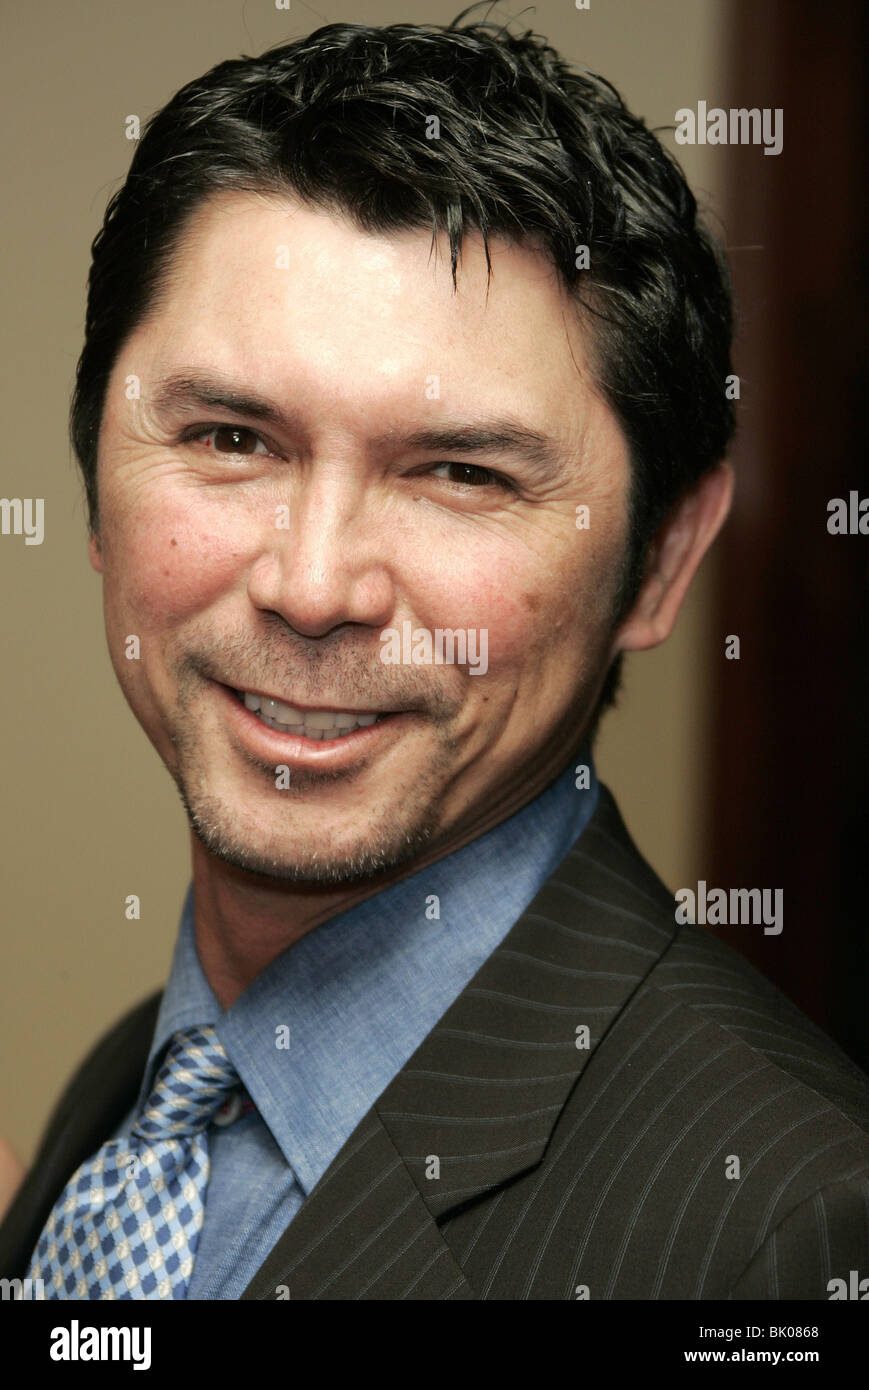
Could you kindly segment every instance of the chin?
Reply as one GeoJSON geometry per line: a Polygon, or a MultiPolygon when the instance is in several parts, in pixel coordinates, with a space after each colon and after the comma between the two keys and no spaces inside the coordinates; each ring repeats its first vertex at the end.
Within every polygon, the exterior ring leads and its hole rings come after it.
{"type": "Polygon", "coordinates": [[[253,826],[248,830],[241,830],[238,818],[228,815],[225,805],[198,799],[194,805],[181,788],[181,795],[193,832],[210,855],[245,873],[260,878],[302,885],[338,887],[380,878],[419,855],[432,839],[431,827],[425,824],[403,829],[390,822],[388,829],[377,830],[368,817],[369,830],[364,839],[359,838],[357,829],[348,832],[344,845],[337,845],[334,826],[325,828],[321,836],[313,837],[309,825],[295,837],[289,832],[266,842],[253,826]]]}

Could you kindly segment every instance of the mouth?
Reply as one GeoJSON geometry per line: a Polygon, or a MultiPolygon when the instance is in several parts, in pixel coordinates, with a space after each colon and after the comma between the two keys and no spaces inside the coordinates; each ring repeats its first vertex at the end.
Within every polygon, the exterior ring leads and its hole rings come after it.
{"type": "Polygon", "coordinates": [[[261,722],[277,732],[299,736],[316,741],[342,740],[360,729],[367,728],[389,717],[387,713],[331,709],[300,708],[255,692],[233,689],[236,699],[261,722]]]}

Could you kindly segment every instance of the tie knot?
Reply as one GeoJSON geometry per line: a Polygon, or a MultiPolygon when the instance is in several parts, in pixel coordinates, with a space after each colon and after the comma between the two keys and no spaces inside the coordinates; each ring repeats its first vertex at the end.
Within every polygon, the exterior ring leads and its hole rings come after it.
{"type": "Polygon", "coordinates": [[[175,1033],[144,1109],[132,1127],[132,1132],[149,1140],[176,1138],[205,1128],[222,1104],[228,1092],[239,1085],[240,1079],[213,1027],[206,1026],[175,1033]]]}

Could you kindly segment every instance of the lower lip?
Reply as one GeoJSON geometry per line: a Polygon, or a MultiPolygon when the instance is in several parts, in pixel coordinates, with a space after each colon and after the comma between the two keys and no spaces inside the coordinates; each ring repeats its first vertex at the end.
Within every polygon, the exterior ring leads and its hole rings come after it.
{"type": "Polygon", "coordinates": [[[389,713],[373,724],[336,738],[324,741],[311,739],[302,735],[281,732],[268,726],[243,704],[234,691],[224,685],[216,685],[218,692],[222,695],[231,723],[243,744],[260,759],[291,767],[336,770],[350,766],[372,752],[380,752],[400,735],[412,715],[406,712],[389,713]]]}

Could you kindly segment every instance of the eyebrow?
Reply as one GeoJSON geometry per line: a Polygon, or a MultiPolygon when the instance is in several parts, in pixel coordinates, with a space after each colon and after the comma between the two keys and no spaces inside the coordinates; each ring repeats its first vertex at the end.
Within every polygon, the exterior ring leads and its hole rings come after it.
{"type": "Polygon", "coordinates": [[[170,376],[159,382],[151,399],[152,408],[161,413],[179,409],[191,409],[197,407],[220,407],[232,412],[281,426],[290,426],[293,418],[265,399],[251,392],[238,390],[216,378],[198,374],[170,376]]]}
{"type": "MultiPolygon", "coordinates": [[[[520,459],[544,473],[556,472],[561,464],[561,454],[554,438],[508,417],[462,423],[446,424],[405,432],[392,428],[367,441],[373,449],[454,454],[505,455],[520,459]]],[[[152,407],[159,413],[199,407],[218,408],[272,425],[287,432],[299,431],[301,419],[291,411],[283,410],[267,399],[247,389],[239,389],[214,377],[196,373],[170,376],[159,383],[152,398],[152,407]]]]}
{"type": "Polygon", "coordinates": [[[426,428],[408,433],[390,432],[373,441],[374,445],[414,451],[449,454],[508,455],[513,458],[519,458],[543,471],[553,471],[558,467],[560,455],[555,442],[548,437],[528,427],[506,419],[499,419],[426,428]]]}

